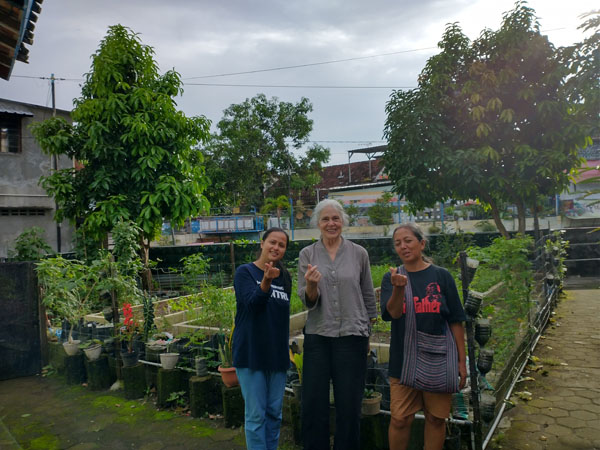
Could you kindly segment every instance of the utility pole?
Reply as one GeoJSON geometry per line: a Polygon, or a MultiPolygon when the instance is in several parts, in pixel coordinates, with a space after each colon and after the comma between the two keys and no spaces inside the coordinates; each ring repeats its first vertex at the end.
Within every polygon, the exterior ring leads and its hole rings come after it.
{"type": "MultiPolygon", "coordinates": [[[[55,78],[53,72],[50,77],[51,85],[52,113],[52,117],[56,117],[56,111],[55,88],[55,78]]],[[[56,229],[57,253],[61,253],[61,223],[57,220],[56,229]]],[[[58,155],[51,155],[51,169],[57,172],[58,168],[58,155]]],[[[55,200],[55,214],[58,209],[58,205],[55,200]]]]}

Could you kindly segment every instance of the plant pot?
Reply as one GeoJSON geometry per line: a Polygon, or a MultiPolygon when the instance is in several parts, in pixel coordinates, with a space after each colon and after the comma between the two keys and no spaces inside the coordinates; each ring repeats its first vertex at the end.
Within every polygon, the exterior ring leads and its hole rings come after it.
{"type": "Polygon", "coordinates": [[[121,351],[121,355],[123,363],[123,367],[131,367],[135,366],[138,362],[138,360],[139,354],[135,351],[130,352],[126,351],[122,352],[121,351]]]}
{"type": "Polygon", "coordinates": [[[363,398],[361,406],[361,414],[368,416],[373,415],[377,415],[380,411],[380,407],[382,396],[382,394],[378,392],[375,392],[372,398],[363,398]]]}
{"type": "Polygon", "coordinates": [[[221,373],[222,381],[226,387],[233,387],[239,385],[239,382],[235,368],[236,367],[225,367],[219,366],[217,370],[221,373]]]}
{"type": "Polygon", "coordinates": [[[73,356],[78,354],[80,350],[79,346],[80,342],[80,340],[72,340],[74,341],[68,342],[68,341],[63,343],[63,347],[68,356],[73,356]]]}
{"type": "Polygon", "coordinates": [[[84,349],[84,352],[89,361],[93,361],[97,360],[100,356],[102,351],[102,346],[99,344],[95,344],[97,345],[94,345],[84,349]]]}
{"type": "Polygon", "coordinates": [[[150,344],[152,345],[146,345],[145,350],[145,360],[149,362],[153,362],[158,363],[160,360],[160,354],[166,352],[166,345],[150,344]]]}
{"type": "Polygon", "coordinates": [[[179,353],[161,353],[160,356],[160,360],[162,368],[166,370],[173,370],[179,358],[179,353]]]}
{"type": "Polygon", "coordinates": [[[200,377],[204,377],[208,376],[208,367],[206,358],[204,357],[197,356],[195,359],[195,364],[196,376],[200,377]]]}
{"type": "Polygon", "coordinates": [[[491,422],[494,418],[495,412],[496,401],[494,397],[488,394],[482,394],[480,402],[480,412],[482,420],[487,423],[491,422]]]}
{"type": "Polygon", "coordinates": [[[299,379],[298,379],[291,381],[291,385],[294,395],[294,397],[300,402],[301,402],[302,396],[302,385],[299,379]]]}

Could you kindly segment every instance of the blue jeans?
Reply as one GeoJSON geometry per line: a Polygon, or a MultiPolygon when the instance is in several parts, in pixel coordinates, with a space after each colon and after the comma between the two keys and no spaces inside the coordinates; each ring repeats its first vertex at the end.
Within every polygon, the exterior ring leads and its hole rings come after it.
{"type": "Polygon", "coordinates": [[[286,372],[263,371],[244,368],[236,368],[237,374],[245,403],[245,432],[247,448],[251,450],[277,450],[282,416],[282,409],[286,378],[286,372]]]}
{"type": "Polygon", "coordinates": [[[360,424],[362,399],[364,390],[367,364],[368,338],[359,336],[327,337],[314,334],[306,334],[304,339],[302,409],[302,433],[305,450],[329,450],[329,391],[330,379],[332,380],[335,400],[335,428],[334,449],[345,450],[360,449],[360,424]]]}

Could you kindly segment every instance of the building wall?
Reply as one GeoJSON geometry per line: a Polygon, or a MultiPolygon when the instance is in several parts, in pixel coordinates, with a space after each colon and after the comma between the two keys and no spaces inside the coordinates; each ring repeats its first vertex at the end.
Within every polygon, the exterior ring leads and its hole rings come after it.
{"type": "MultiPolygon", "coordinates": [[[[53,112],[50,108],[2,100],[2,104],[13,104],[31,112],[33,117],[21,116],[21,151],[17,153],[0,153],[0,257],[6,257],[9,249],[13,248],[15,239],[25,230],[36,225],[45,231],[45,239],[53,249],[57,250],[57,226],[53,219],[55,208],[54,202],[38,183],[42,175],[49,175],[51,167],[50,157],[42,153],[29,128],[32,123],[42,121],[51,117],[53,112]]],[[[74,231],[72,226],[65,222],[61,226],[61,251],[70,251],[72,247],[72,242],[74,231]]],[[[72,161],[64,157],[59,159],[58,164],[60,168],[72,167],[72,161]]],[[[71,121],[69,113],[65,111],[57,111],[57,115],[71,121]]]]}

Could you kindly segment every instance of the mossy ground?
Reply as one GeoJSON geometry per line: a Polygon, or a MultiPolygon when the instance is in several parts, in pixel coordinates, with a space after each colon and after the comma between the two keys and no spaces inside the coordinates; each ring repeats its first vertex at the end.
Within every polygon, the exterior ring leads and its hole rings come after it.
{"type": "Polygon", "coordinates": [[[40,376],[3,381],[0,386],[0,420],[12,438],[25,450],[78,448],[93,449],[109,448],[114,449],[137,448],[158,450],[165,449],[245,449],[243,429],[225,429],[221,421],[193,418],[167,410],[158,410],[152,401],[144,400],[127,400],[120,393],[94,392],[82,386],[67,386],[61,377],[44,378],[40,376]]]}

